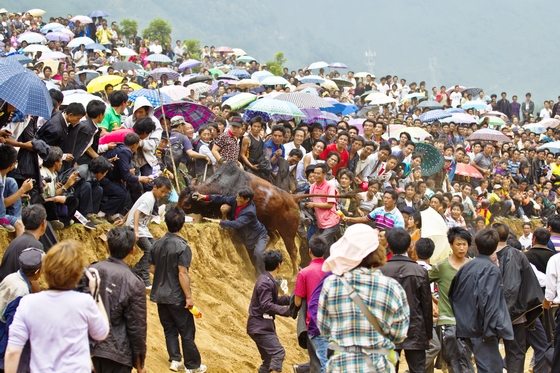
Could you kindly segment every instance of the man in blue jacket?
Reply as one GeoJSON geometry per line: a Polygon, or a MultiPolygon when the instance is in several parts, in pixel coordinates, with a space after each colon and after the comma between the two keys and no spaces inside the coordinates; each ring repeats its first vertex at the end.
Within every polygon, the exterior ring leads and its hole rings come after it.
{"type": "Polygon", "coordinates": [[[257,272],[257,277],[265,271],[262,255],[266,247],[268,235],[265,227],[257,218],[256,207],[253,201],[254,193],[252,189],[248,187],[242,187],[238,192],[236,196],[214,195],[208,195],[198,194],[197,200],[204,200],[219,204],[225,204],[231,206],[228,215],[229,220],[225,220],[206,218],[204,220],[215,223],[219,223],[221,228],[235,230],[240,240],[245,246],[249,252],[253,251],[253,263],[257,272]]]}

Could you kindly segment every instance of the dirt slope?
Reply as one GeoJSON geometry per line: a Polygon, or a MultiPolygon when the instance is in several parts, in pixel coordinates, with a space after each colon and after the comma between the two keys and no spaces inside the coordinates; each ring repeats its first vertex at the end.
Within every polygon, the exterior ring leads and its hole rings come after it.
{"type": "MultiPolygon", "coordinates": [[[[196,342],[202,356],[202,363],[208,365],[208,372],[241,372],[256,371],[261,362],[255,344],[245,333],[247,310],[255,281],[254,270],[247,252],[234,235],[211,224],[186,224],[180,234],[189,242],[193,253],[191,276],[192,286],[195,303],[203,314],[202,319],[196,319],[197,332],[196,342]]],[[[169,366],[163,331],[158,318],[156,305],[148,300],[148,340],[147,367],[150,372],[167,372],[169,366]]],[[[74,239],[84,243],[84,256],[90,262],[102,260],[107,257],[107,247],[101,236],[112,227],[108,224],[99,226],[95,232],[87,231],[81,226],[75,225],[60,232],[60,239],[74,239]]],[[[295,320],[279,317],[276,323],[279,337],[287,352],[283,370],[287,372],[292,371],[291,365],[307,361],[307,352],[298,347],[295,334],[296,326],[295,320]]],[[[285,259],[282,276],[287,279],[291,277],[291,263],[281,240],[275,244],[275,248],[282,250],[285,259]]],[[[2,254],[13,237],[4,230],[0,230],[0,254],[2,254]]],[[[165,225],[150,224],[150,230],[156,239],[166,234],[165,225]]],[[[133,259],[138,260],[141,255],[138,249],[133,259]]]]}

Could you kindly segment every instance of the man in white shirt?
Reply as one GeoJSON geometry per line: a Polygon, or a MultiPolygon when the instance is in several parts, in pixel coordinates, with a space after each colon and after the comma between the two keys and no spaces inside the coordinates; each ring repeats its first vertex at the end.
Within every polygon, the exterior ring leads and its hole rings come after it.
{"type": "Polygon", "coordinates": [[[454,91],[450,94],[451,104],[452,107],[455,108],[459,106],[461,101],[462,95],[460,91],[459,93],[459,87],[457,84],[454,88],[454,91]]]}
{"type": "Polygon", "coordinates": [[[175,57],[177,58],[181,57],[182,58],[185,52],[185,47],[182,45],[180,40],[178,40],[176,41],[176,45],[174,48],[173,52],[175,53],[175,57]]]}
{"type": "Polygon", "coordinates": [[[380,82],[381,83],[377,85],[377,90],[382,93],[386,95],[387,93],[390,89],[389,85],[386,82],[386,77],[382,77],[380,82]]]}
{"type": "Polygon", "coordinates": [[[78,67],[81,71],[86,65],[87,67],[88,63],[87,53],[85,50],[85,45],[81,44],[79,47],[79,50],[78,50],[74,53],[73,58],[76,67],[78,67]]]}
{"type": "Polygon", "coordinates": [[[160,54],[162,53],[162,47],[163,46],[159,45],[159,41],[158,39],[154,39],[154,44],[150,45],[149,49],[151,53],[160,54]]]}
{"type": "Polygon", "coordinates": [[[524,249],[528,249],[532,244],[533,235],[532,232],[532,226],[530,222],[525,222],[522,227],[523,231],[523,235],[519,236],[519,241],[523,247],[524,249]]]}
{"type": "Polygon", "coordinates": [[[542,120],[543,119],[551,118],[552,111],[550,108],[549,102],[548,101],[544,101],[544,107],[540,112],[539,116],[542,120]]]}

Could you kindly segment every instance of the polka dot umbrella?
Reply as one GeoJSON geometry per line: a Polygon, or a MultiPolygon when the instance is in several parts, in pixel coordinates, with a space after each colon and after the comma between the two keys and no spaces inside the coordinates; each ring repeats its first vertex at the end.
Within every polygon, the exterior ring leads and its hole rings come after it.
{"type": "Polygon", "coordinates": [[[421,165],[422,169],[422,176],[430,176],[435,174],[443,168],[444,164],[444,159],[442,154],[432,145],[424,143],[416,143],[415,153],[418,153],[422,155],[422,161],[421,165]]]}

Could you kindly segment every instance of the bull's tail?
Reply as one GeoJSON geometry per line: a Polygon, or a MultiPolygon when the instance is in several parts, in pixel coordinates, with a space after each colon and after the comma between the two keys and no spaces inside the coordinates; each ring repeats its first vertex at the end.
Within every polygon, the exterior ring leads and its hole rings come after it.
{"type": "Polygon", "coordinates": [[[311,197],[320,197],[341,198],[349,198],[353,199],[356,198],[357,193],[354,191],[350,191],[350,192],[342,194],[333,195],[325,194],[291,194],[291,195],[293,199],[296,203],[301,199],[311,197]]]}

